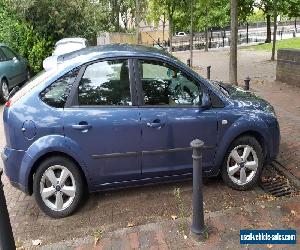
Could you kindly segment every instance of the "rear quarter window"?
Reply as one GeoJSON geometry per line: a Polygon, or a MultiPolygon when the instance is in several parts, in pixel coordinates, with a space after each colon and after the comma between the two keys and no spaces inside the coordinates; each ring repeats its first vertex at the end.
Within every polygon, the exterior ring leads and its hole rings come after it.
{"type": "Polygon", "coordinates": [[[74,83],[77,77],[79,72],[79,68],[74,69],[58,79],[49,86],[46,89],[41,92],[40,96],[41,100],[47,104],[52,107],[59,108],[63,108],[65,104],[70,93],[74,83]]]}

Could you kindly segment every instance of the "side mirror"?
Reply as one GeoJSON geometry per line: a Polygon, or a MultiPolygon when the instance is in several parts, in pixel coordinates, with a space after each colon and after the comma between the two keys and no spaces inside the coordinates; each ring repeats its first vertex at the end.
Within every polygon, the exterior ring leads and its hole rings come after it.
{"type": "Polygon", "coordinates": [[[17,86],[15,87],[10,91],[9,95],[9,99],[17,92],[18,92],[20,88],[21,87],[17,86]]]}
{"type": "Polygon", "coordinates": [[[16,63],[19,61],[17,57],[13,57],[13,61],[16,63]]]}
{"type": "Polygon", "coordinates": [[[204,109],[208,109],[210,108],[212,104],[210,98],[209,93],[204,91],[202,97],[200,105],[200,107],[204,109]]]}

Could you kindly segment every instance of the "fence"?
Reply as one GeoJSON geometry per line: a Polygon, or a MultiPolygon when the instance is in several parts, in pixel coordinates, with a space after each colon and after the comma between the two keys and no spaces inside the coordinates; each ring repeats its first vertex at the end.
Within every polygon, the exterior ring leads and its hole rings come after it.
{"type": "MultiPolygon", "coordinates": [[[[257,43],[261,43],[265,42],[267,35],[266,26],[261,26],[265,23],[258,23],[255,25],[249,25],[248,28],[240,25],[238,35],[238,44],[257,43]]],[[[145,45],[152,46],[159,45],[167,49],[170,45],[169,34],[167,29],[165,32],[161,31],[142,31],[141,34],[142,44],[145,45]]],[[[114,33],[104,32],[106,33],[99,34],[97,38],[97,45],[116,43],[136,44],[136,39],[135,34],[125,33],[114,33]]],[[[220,30],[214,30],[210,29],[208,33],[208,48],[217,48],[230,46],[230,31],[226,29],[220,30]]],[[[283,22],[278,24],[277,38],[278,40],[295,37],[300,31],[294,24],[289,25],[294,22],[283,22]]],[[[184,51],[190,49],[190,38],[188,35],[183,37],[175,36],[173,37],[172,48],[173,51],[184,51]]],[[[205,40],[205,33],[195,33],[193,37],[193,49],[201,50],[205,48],[206,41],[205,40]]]]}
{"type": "MultiPolygon", "coordinates": [[[[117,43],[136,44],[136,35],[133,33],[110,32],[109,32],[103,32],[105,33],[100,33],[97,37],[97,45],[112,44],[117,43]]],[[[166,41],[169,39],[169,35],[168,31],[162,32],[164,31],[143,31],[142,30],[141,35],[142,44],[147,45],[153,45],[157,43],[155,42],[161,43],[161,41],[166,41]]]]}

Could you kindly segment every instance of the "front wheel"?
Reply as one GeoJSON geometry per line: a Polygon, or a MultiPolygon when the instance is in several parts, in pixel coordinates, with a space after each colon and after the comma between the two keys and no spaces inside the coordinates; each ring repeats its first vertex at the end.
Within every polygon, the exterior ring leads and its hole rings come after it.
{"type": "Polygon", "coordinates": [[[0,103],[2,104],[8,101],[9,97],[9,86],[7,81],[3,79],[2,81],[1,79],[0,86],[0,103]]]}
{"type": "Polygon", "coordinates": [[[257,140],[253,137],[248,136],[244,136],[237,139],[232,143],[228,150],[222,166],[222,177],[225,183],[229,186],[237,190],[248,190],[253,188],[257,184],[260,177],[263,164],[263,154],[261,146],[257,140]]]}
{"type": "Polygon", "coordinates": [[[58,156],[56,157],[52,157],[47,159],[40,164],[34,177],[33,191],[37,202],[40,208],[49,216],[55,218],[60,218],[68,216],[76,210],[80,204],[82,200],[84,187],[83,184],[84,183],[80,172],[75,164],[67,158],[58,156]]]}

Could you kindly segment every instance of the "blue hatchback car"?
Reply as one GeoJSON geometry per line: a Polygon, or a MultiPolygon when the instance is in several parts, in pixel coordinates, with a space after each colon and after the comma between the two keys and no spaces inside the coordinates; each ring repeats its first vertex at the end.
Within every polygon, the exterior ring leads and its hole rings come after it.
{"type": "Polygon", "coordinates": [[[173,181],[192,177],[192,166],[190,142],[197,137],[205,142],[203,158],[204,175],[209,176],[221,175],[225,183],[238,190],[247,190],[257,184],[264,164],[275,158],[278,153],[280,136],[279,126],[272,106],[252,93],[235,87],[205,80],[181,62],[167,53],[157,49],[140,46],[120,45],[109,45],[89,48],[59,56],[57,68],[42,73],[32,80],[6,103],[3,116],[5,133],[7,144],[2,153],[6,174],[13,185],[30,195],[33,193],[40,208],[48,215],[57,218],[67,216],[76,210],[83,198],[85,191],[91,192],[106,189],[155,183],[165,181],[173,181]]]}

